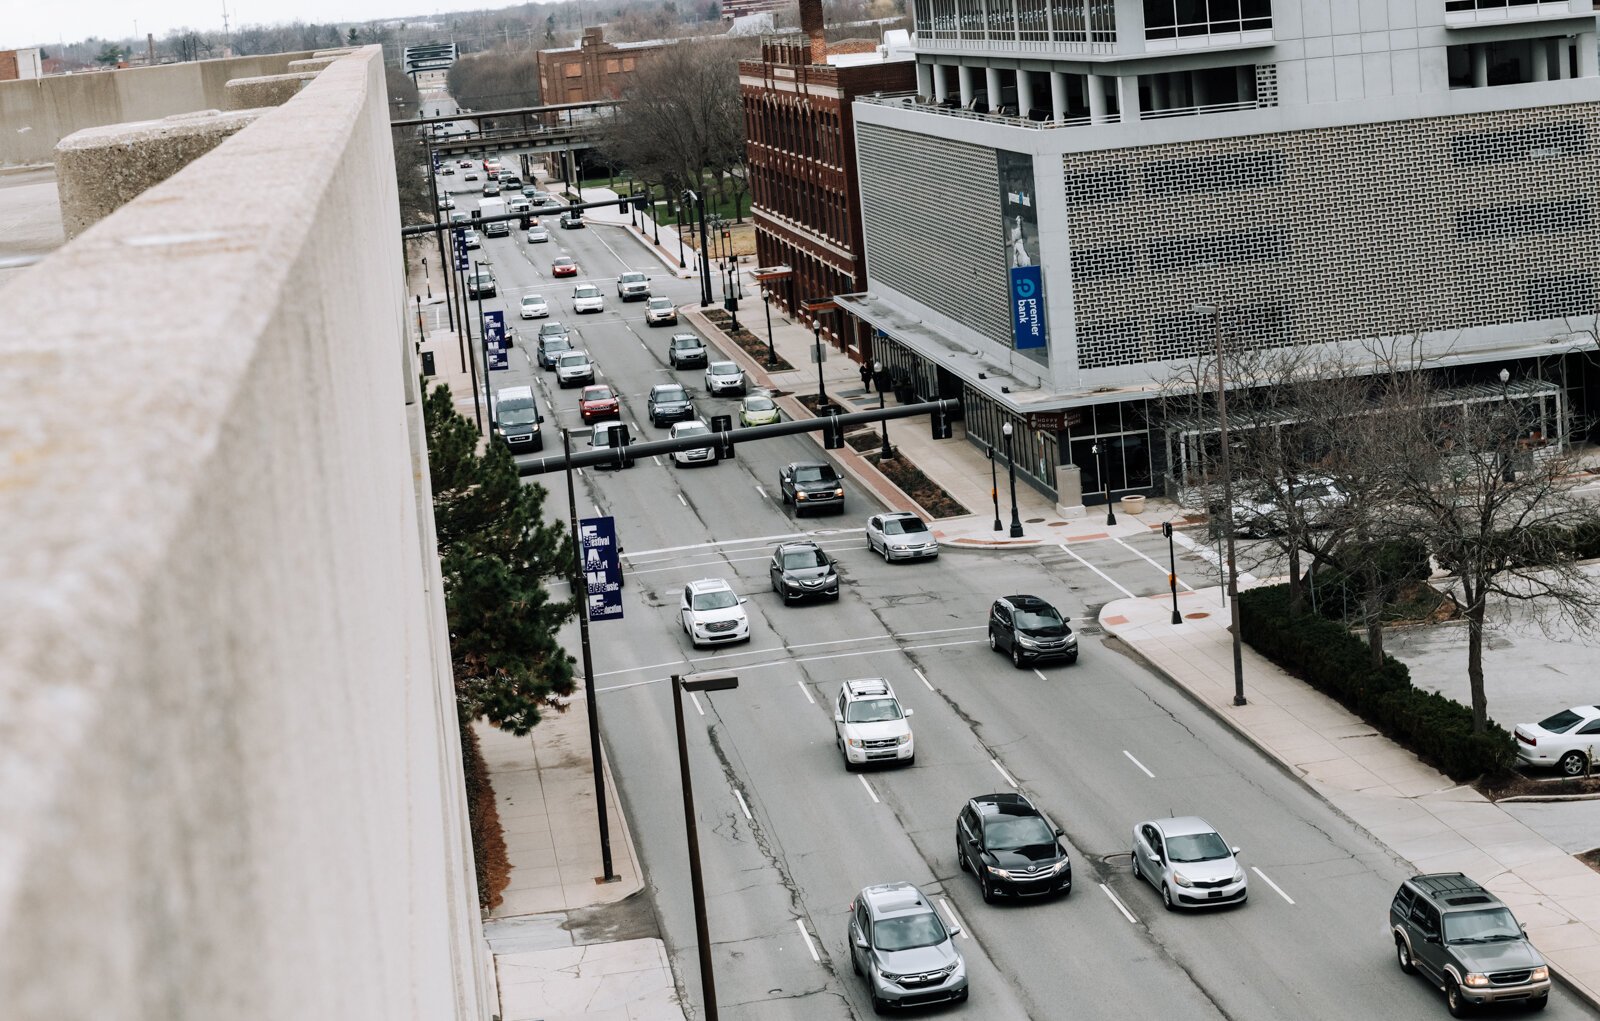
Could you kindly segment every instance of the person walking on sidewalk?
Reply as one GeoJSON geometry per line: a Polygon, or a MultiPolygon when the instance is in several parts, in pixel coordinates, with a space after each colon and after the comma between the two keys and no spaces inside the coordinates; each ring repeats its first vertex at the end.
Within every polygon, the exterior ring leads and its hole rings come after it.
{"type": "Polygon", "coordinates": [[[872,372],[870,364],[864,360],[860,364],[859,371],[864,391],[871,393],[871,378],[872,372]]]}

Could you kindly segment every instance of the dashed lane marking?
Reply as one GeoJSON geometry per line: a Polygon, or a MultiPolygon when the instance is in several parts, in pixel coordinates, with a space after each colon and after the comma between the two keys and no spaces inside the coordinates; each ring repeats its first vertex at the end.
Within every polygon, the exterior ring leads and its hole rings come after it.
{"type": "Polygon", "coordinates": [[[1154,779],[1154,774],[1135,757],[1128,751],[1124,749],[1123,753],[1133,764],[1147,775],[1147,777],[1154,779]]]}
{"type": "Polygon", "coordinates": [[[747,803],[739,789],[734,788],[733,792],[747,821],[752,821],[752,815],[747,803]]]}
{"type": "Polygon", "coordinates": [[[935,691],[934,687],[920,669],[914,668],[914,672],[929,691],[935,691]]]}
{"type": "Polygon", "coordinates": [[[820,957],[815,945],[806,929],[802,919],[797,918],[795,921],[797,926],[810,954],[815,962],[820,964],[820,957]]]}
{"type": "Polygon", "coordinates": [[[880,804],[880,800],[864,776],[857,776],[858,779],[870,797],[874,804],[880,804]]]}
{"type": "Polygon", "coordinates": [[[796,682],[802,692],[810,704],[815,704],[815,700],[809,691],[803,679],[797,679],[796,682]]]}
{"type": "Polygon", "coordinates": [[[1104,883],[1100,883],[1099,886],[1112,903],[1130,924],[1137,924],[1137,919],[1109,887],[1104,883]]]}
{"type": "Polygon", "coordinates": [[[941,897],[940,902],[950,922],[960,930],[960,934],[963,938],[971,940],[970,934],[968,928],[960,919],[946,898],[941,897]]]}
{"type": "Polygon", "coordinates": [[[1279,886],[1257,867],[1252,866],[1252,870],[1288,903],[1293,906],[1296,902],[1286,894],[1279,886]]]}
{"type": "Polygon", "coordinates": [[[704,710],[699,701],[696,692],[690,691],[692,704],[693,703],[698,714],[703,717],[705,714],[704,710]]]}
{"type": "Polygon", "coordinates": [[[1011,787],[1015,789],[1019,786],[1015,779],[1004,769],[995,758],[991,758],[991,763],[994,767],[1011,787]]]}

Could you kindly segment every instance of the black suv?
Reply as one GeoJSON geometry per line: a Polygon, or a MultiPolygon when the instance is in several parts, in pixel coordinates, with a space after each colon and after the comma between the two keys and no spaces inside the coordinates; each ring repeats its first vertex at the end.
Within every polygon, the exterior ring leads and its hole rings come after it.
{"type": "Polygon", "coordinates": [[[1019,594],[1002,597],[993,603],[988,620],[988,641],[991,649],[1009,654],[1014,665],[1020,668],[1027,664],[1057,659],[1074,664],[1078,655],[1078,641],[1063,617],[1051,604],[1034,595],[1019,594]]]}
{"type": "Polygon", "coordinates": [[[656,384],[650,389],[647,401],[648,412],[653,425],[659,428],[675,422],[695,418],[692,401],[684,387],[678,384],[656,384]]]}
{"type": "Polygon", "coordinates": [[[1466,1016],[1474,1005],[1518,1000],[1537,1010],[1547,1006],[1550,988],[1549,970],[1508,908],[1497,897],[1461,873],[1417,875],[1402,884],[1391,903],[1388,916],[1400,969],[1408,974],[1418,972],[1444,991],[1449,1012],[1456,1017],[1466,1016]]]}
{"type": "Polygon", "coordinates": [[[995,793],[972,798],[959,814],[956,826],[956,855],[961,870],[975,873],[985,902],[992,902],[1001,897],[1024,897],[1071,893],[1072,877],[1070,859],[1059,838],[1063,834],[1021,793],[995,793]]]}
{"type": "Polygon", "coordinates": [[[807,509],[828,506],[835,507],[841,514],[844,509],[844,493],[842,481],[832,466],[821,462],[798,462],[787,465],[780,470],[779,484],[782,503],[786,505],[793,503],[798,515],[807,509]]]}
{"type": "Polygon", "coordinates": [[[536,356],[539,366],[546,370],[554,370],[557,358],[563,353],[574,350],[569,336],[559,324],[552,324],[559,328],[547,333],[542,327],[536,342],[536,356]]]}
{"type": "Polygon", "coordinates": [[[785,604],[809,596],[825,596],[836,601],[839,596],[839,579],[835,566],[829,557],[814,541],[798,541],[778,545],[773,552],[769,568],[769,575],[773,590],[783,598],[785,604]]]}

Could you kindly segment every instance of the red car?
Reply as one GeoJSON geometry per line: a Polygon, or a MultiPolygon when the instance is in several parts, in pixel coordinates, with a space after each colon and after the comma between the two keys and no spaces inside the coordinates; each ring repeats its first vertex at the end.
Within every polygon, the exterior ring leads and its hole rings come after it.
{"type": "Polygon", "coordinates": [[[557,277],[569,277],[578,275],[578,266],[572,258],[564,256],[556,259],[552,264],[552,276],[557,277]]]}
{"type": "Polygon", "coordinates": [[[580,395],[579,408],[582,420],[587,423],[619,417],[620,411],[619,401],[613,390],[608,385],[591,385],[585,387],[580,395]]]}

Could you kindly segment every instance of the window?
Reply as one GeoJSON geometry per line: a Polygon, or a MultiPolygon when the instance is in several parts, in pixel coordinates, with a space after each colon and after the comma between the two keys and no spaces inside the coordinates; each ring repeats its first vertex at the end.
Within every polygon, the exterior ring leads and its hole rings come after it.
{"type": "Polygon", "coordinates": [[[1144,0],[1145,34],[1147,39],[1186,37],[1215,34],[1270,30],[1272,25],[1270,0],[1144,0]]]}

